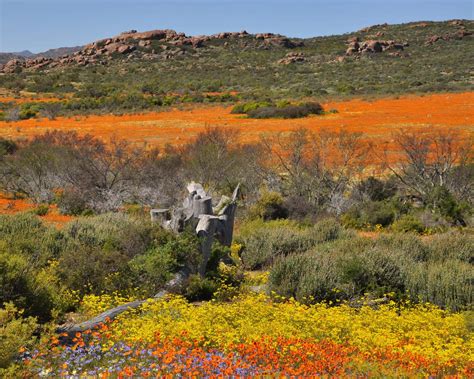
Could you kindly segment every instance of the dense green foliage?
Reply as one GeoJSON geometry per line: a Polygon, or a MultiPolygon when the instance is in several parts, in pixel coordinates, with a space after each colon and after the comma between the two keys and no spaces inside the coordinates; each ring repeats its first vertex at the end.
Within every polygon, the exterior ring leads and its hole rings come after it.
{"type": "Polygon", "coordinates": [[[17,355],[20,348],[30,347],[34,340],[33,334],[38,325],[33,317],[23,318],[21,312],[17,310],[12,303],[6,303],[4,308],[0,308],[0,375],[3,376],[2,369],[6,368],[17,355]]]}
{"type": "Polygon", "coordinates": [[[270,276],[271,289],[284,296],[293,296],[302,301],[316,301],[325,300],[335,302],[345,300],[354,301],[365,295],[369,295],[373,298],[379,298],[388,293],[393,293],[397,296],[404,297],[408,294],[415,301],[425,301],[455,310],[463,309],[472,305],[473,298],[474,240],[472,235],[456,232],[451,232],[426,241],[412,235],[383,235],[374,240],[359,238],[342,239],[337,241],[319,245],[304,253],[295,253],[278,259],[272,268],[270,276]]]}
{"type": "Polygon", "coordinates": [[[78,298],[87,293],[118,292],[151,295],[167,281],[173,272],[186,265],[191,269],[196,268],[199,263],[198,240],[188,233],[178,237],[151,223],[148,219],[134,217],[123,214],[107,214],[79,219],[70,223],[62,231],[44,224],[33,214],[22,214],[15,216],[0,216],[0,303],[12,302],[18,307],[25,310],[25,314],[38,317],[42,322],[74,308],[78,298]]]}
{"type": "Polygon", "coordinates": [[[328,219],[317,223],[312,226],[304,226],[297,223],[285,220],[281,220],[265,222],[258,220],[253,221],[245,225],[241,230],[237,241],[243,244],[244,248],[242,255],[244,266],[250,269],[259,269],[263,267],[268,267],[276,258],[298,252],[304,252],[317,245],[322,243],[340,238],[346,238],[352,234],[343,230],[338,223],[333,220],[328,219]]]}

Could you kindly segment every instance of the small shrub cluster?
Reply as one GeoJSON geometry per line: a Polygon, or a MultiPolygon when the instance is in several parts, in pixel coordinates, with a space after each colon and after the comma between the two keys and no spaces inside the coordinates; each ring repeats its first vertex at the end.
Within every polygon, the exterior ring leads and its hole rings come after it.
{"type": "Polygon", "coordinates": [[[17,356],[20,348],[31,347],[35,339],[34,334],[38,325],[34,317],[22,317],[22,312],[17,310],[15,306],[11,303],[5,303],[2,309],[0,307],[0,376],[2,376],[2,370],[9,366],[10,362],[17,356]]]}
{"type": "Polygon", "coordinates": [[[294,222],[286,220],[281,220],[266,222],[259,220],[252,221],[241,227],[240,233],[237,239],[243,246],[243,250],[241,256],[245,267],[249,269],[257,269],[269,267],[276,258],[299,252],[304,252],[318,244],[348,236],[351,233],[342,229],[338,223],[333,220],[328,219],[317,223],[313,226],[302,226],[294,222]]]}
{"type": "Polygon", "coordinates": [[[251,102],[235,105],[231,112],[231,113],[240,114],[247,114],[249,118],[265,119],[266,118],[282,118],[287,119],[302,118],[311,115],[320,115],[324,113],[323,107],[319,103],[313,102],[308,102],[295,105],[285,102],[280,102],[275,105],[273,102],[251,102]]]}
{"type": "Polygon", "coordinates": [[[286,219],[289,214],[288,210],[284,204],[284,199],[280,193],[276,192],[267,191],[262,194],[257,201],[249,210],[248,215],[250,219],[261,219],[265,221],[281,219],[286,219]]]}
{"type": "Polygon", "coordinates": [[[199,264],[199,241],[191,233],[177,236],[151,223],[148,218],[137,218],[123,214],[107,214],[75,220],[60,230],[44,225],[33,213],[29,213],[13,216],[0,216],[0,303],[13,302],[19,309],[25,309],[25,316],[36,316],[42,323],[75,307],[77,298],[87,294],[112,293],[116,291],[123,293],[136,291],[143,295],[152,295],[171,277],[172,273],[185,266],[195,270],[199,264]]]}
{"type": "Polygon", "coordinates": [[[311,251],[304,253],[294,253],[287,256],[280,256],[273,265],[269,278],[271,289],[284,296],[293,296],[302,301],[327,301],[336,302],[345,300],[354,301],[368,294],[374,298],[381,298],[392,292],[396,298],[404,298],[408,295],[415,301],[429,302],[453,310],[463,309],[470,306],[473,300],[473,279],[474,239],[470,234],[451,232],[426,242],[413,235],[404,235],[382,236],[374,241],[362,238],[343,239],[314,247],[311,251]]]}
{"type": "Polygon", "coordinates": [[[273,102],[269,101],[262,101],[260,102],[251,102],[241,103],[234,106],[231,111],[232,114],[247,114],[250,112],[260,108],[270,107],[273,106],[273,102]]]}

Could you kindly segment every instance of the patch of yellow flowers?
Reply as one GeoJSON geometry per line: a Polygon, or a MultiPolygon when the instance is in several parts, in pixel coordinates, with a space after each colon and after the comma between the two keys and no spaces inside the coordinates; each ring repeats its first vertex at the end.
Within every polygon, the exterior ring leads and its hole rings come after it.
{"type": "Polygon", "coordinates": [[[136,296],[126,296],[115,292],[116,293],[97,295],[93,294],[85,295],[82,300],[80,305],[79,312],[82,315],[86,318],[93,317],[111,308],[136,300],[136,296]]]}
{"type": "Polygon", "coordinates": [[[257,340],[263,336],[307,338],[319,340],[329,339],[338,343],[347,343],[367,352],[377,348],[390,348],[394,351],[416,353],[439,362],[452,362],[458,366],[474,360],[474,337],[468,326],[467,313],[450,313],[428,304],[407,304],[401,308],[392,302],[375,308],[367,306],[353,308],[348,305],[330,306],[326,304],[304,305],[292,299],[284,301],[280,299],[274,300],[264,294],[245,294],[236,298],[231,302],[221,302],[213,301],[198,305],[192,304],[180,297],[171,297],[165,300],[150,300],[139,309],[122,314],[112,326],[109,343],[116,341],[132,342],[153,341],[156,332],[165,337],[176,337],[185,334],[186,338],[203,340],[205,345],[224,348],[230,344],[257,340]]]}

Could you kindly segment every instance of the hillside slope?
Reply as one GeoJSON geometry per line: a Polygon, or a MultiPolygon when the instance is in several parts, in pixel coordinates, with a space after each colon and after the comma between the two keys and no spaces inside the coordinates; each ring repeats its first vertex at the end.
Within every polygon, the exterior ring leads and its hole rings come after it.
{"type": "Polygon", "coordinates": [[[0,76],[0,87],[15,91],[73,93],[75,97],[93,99],[127,96],[132,102],[153,98],[158,100],[149,102],[150,106],[160,105],[163,97],[172,94],[189,94],[188,101],[200,101],[196,95],[208,92],[237,92],[244,98],[284,98],[358,96],[369,94],[396,94],[414,92],[459,91],[472,90],[472,62],[474,58],[473,21],[457,20],[442,22],[420,22],[397,25],[376,25],[349,34],[305,39],[293,39],[271,34],[252,35],[245,32],[196,37],[189,37],[173,31],[127,32],[112,38],[91,43],[78,52],[58,58],[36,58],[29,63],[10,62],[3,66],[0,76]]]}

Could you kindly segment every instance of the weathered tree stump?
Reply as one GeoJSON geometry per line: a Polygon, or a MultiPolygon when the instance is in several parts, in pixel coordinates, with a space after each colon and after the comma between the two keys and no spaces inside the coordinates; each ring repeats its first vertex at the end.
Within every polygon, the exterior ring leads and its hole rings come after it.
{"type": "MultiPolygon", "coordinates": [[[[152,222],[157,222],[164,228],[177,233],[183,232],[186,227],[192,227],[197,235],[201,240],[200,246],[202,258],[197,271],[203,278],[206,273],[206,267],[210,257],[214,238],[226,246],[230,246],[232,242],[236,204],[239,193],[239,184],[235,189],[231,198],[223,195],[216,207],[212,208],[212,198],[206,193],[201,185],[193,182],[186,187],[189,193],[182,206],[174,209],[151,209],[150,214],[152,222]]],[[[148,300],[137,300],[116,307],[106,311],[95,317],[82,323],[62,326],[57,329],[58,333],[67,335],[61,339],[65,343],[70,343],[77,332],[83,332],[97,327],[108,320],[112,320],[125,311],[138,308],[148,300]]],[[[186,267],[177,273],[152,299],[164,298],[167,294],[180,292],[192,272],[192,268],[186,267]]]]}

